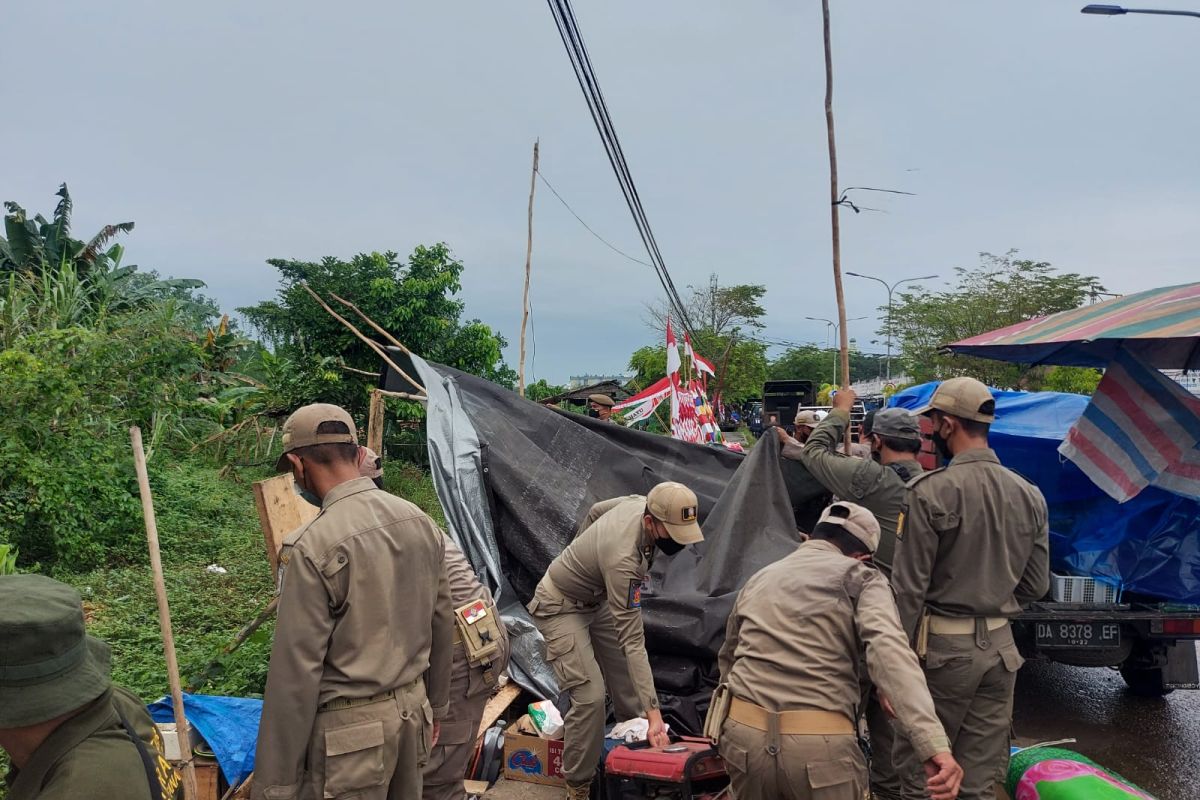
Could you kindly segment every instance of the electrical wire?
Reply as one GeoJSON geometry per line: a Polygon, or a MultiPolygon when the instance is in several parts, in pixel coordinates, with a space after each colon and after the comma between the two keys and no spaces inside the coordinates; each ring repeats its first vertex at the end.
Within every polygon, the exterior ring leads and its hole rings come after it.
{"type": "Polygon", "coordinates": [[[635,263],[654,268],[651,263],[632,256],[613,245],[602,237],[583,220],[539,170],[537,175],[558,200],[577,220],[589,233],[608,248],[625,258],[635,263]]]}

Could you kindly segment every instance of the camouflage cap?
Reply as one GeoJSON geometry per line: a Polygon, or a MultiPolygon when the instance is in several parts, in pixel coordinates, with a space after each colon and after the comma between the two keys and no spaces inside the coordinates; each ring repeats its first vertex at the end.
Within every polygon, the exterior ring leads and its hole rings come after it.
{"type": "Polygon", "coordinates": [[[880,527],[875,515],[862,506],[846,501],[836,501],[826,508],[819,519],[818,524],[826,523],[839,526],[866,546],[869,552],[874,553],[878,546],[880,538],[880,527]]]}
{"type": "Polygon", "coordinates": [[[295,411],[284,423],[282,431],[283,450],[276,463],[276,472],[283,472],[289,470],[289,463],[285,455],[300,448],[321,444],[345,443],[357,444],[357,434],[355,425],[349,413],[340,407],[330,404],[319,403],[305,406],[295,411]],[[341,422],[347,427],[349,433],[318,433],[319,426],[327,422],[341,422]]]}
{"type": "Polygon", "coordinates": [[[646,498],[649,513],[664,524],[671,539],[680,544],[687,545],[702,541],[704,537],[698,522],[698,502],[695,493],[683,484],[675,482],[662,482],[651,489],[646,498]]]}

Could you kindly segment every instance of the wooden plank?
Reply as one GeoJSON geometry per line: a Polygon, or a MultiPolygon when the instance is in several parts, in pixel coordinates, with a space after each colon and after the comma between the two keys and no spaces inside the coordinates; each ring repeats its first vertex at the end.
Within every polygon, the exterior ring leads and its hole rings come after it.
{"type": "Polygon", "coordinates": [[[319,513],[319,509],[296,495],[293,486],[295,481],[289,472],[253,483],[254,495],[272,575],[276,574],[278,565],[278,553],[287,535],[312,519],[319,513]]]}
{"type": "Polygon", "coordinates": [[[383,440],[385,420],[385,405],[381,390],[373,389],[370,396],[367,437],[366,446],[375,452],[377,456],[383,456],[383,440]]]}
{"type": "Polygon", "coordinates": [[[516,684],[510,681],[489,699],[485,707],[477,737],[481,735],[494,724],[520,694],[521,690],[516,684]]]}
{"type": "Polygon", "coordinates": [[[197,788],[197,800],[219,800],[219,769],[215,761],[202,761],[196,760],[195,769],[197,788]]]}

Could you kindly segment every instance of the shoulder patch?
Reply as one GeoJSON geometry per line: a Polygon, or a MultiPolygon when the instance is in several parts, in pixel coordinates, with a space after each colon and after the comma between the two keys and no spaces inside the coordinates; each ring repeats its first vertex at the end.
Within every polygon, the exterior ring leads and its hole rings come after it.
{"type": "Polygon", "coordinates": [[[906,485],[908,489],[912,489],[918,483],[932,476],[945,471],[946,467],[943,467],[932,470],[926,471],[908,481],[906,485]]]}
{"type": "Polygon", "coordinates": [[[895,536],[898,541],[902,541],[904,537],[904,528],[907,505],[905,508],[899,512],[897,519],[895,536]]]}
{"type": "Polygon", "coordinates": [[[627,597],[627,608],[633,609],[635,608],[640,609],[642,597],[643,581],[638,579],[630,579],[627,597]]]}

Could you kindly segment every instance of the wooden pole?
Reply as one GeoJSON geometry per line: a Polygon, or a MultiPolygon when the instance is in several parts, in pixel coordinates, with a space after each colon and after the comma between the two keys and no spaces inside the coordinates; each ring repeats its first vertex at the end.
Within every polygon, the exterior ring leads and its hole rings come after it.
{"type": "Polygon", "coordinates": [[[533,231],[532,227],[535,191],[539,157],[539,146],[540,140],[536,140],[533,149],[533,163],[531,175],[531,186],[528,207],[528,227],[522,312],[522,318],[519,341],[518,391],[521,397],[525,397],[525,373],[526,331],[529,315],[529,296],[531,269],[532,235],[533,231]]]}
{"type": "Polygon", "coordinates": [[[371,391],[368,417],[367,440],[367,446],[379,456],[382,456],[384,426],[385,422],[384,413],[385,409],[384,398],[380,389],[375,389],[371,391]]]}
{"type": "Polygon", "coordinates": [[[181,756],[183,760],[183,785],[186,800],[197,800],[198,793],[191,746],[184,709],[179,671],[174,642],[152,496],[149,484],[141,431],[137,425],[130,428],[131,439],[152,569],[161,630],[181,756]]]}
{"type": "MultiPolygon", "coordinates": [[[[833,101],[833,69],[831,43],[830,12],[829,0],[822,0],[824,54],[826,79],[825,108],[830,175],[831,229],[832,259],[838,319],[839,340],[841,368],[841,388],[849,388],[849,341],[846,320],[846,311],[841,266],[840,239],[840,212],[833,101]]],[[[848,455],[850,451],[850,431],[848,425],[843,449],[848,455]]]]}

